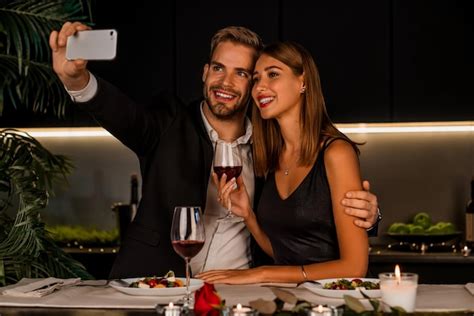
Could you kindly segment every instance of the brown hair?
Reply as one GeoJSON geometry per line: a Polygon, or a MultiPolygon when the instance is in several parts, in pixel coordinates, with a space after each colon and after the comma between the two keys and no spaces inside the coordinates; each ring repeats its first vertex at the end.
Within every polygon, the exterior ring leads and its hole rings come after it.
{"type": "MultiPolygon", "coordinates": [[[[289,67],[296,76],[303,75],[306,89],[304,93],[300,119],[301,141],[300,157],[298,163],[302,165],[310,165],[314,162],[321,145],[325,139],[334,138],[342,138],[348,141],[359,154],[358,144],[352,141],[335,127],[328,116],[322,91],[318,69],[311,54],[299,44],[291,42],[277,42],[267,46],[262,50],[261,55],[266,55],[275,58],[289,67]]],[[[265,120],[261,118],[258,107],[254,105],[252,113],[253,137],[254,144],[253,148],[255,172],[258,176],[264,176],[270,171],[275,171],[279,165],[279,158],[283,148],[284,141],[281,135],[280,128],[276,119],[265,120]]]]}
{"type": "Polygon", "coordinates": [[[228,41],[238,44],[249,46],[255,50],[254,59],[254,63],[259,55],[259,53],[263,47],[263,43],[259,35],[247,28],[239,26],[230,26],[219,30],[216,32],[212,38],[210,48],[209,61],[211,61],[214,52],[216,48],[220,43],[228,41]]]}

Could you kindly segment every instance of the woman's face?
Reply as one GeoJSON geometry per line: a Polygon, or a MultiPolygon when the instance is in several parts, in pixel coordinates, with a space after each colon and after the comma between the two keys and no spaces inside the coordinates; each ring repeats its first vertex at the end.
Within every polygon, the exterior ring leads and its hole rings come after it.
{"type": "Polygon", "coordinates": [[[257,61],[253,76],[254,84],[252,90],[252,96],[256,105],[259,108],[262,119],[280,118],[284,115],[299,115],[302,99],[301,91],[304,85],[303,75],[297,76],[292,71],[287,65],[276,59],[267,55],[261,55],[257,61]]]}

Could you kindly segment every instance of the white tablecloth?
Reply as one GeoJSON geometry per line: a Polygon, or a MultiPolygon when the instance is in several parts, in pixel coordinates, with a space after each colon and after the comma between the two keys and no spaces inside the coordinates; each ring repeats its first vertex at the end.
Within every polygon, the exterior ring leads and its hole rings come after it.
{"type": "MultiPolygon", "coordinates": [[[[158,297],[132,296],[119,292],[113,288],[101,286],[72,286],[58,291],[43,297],[17,297],[0,295],[0,306],[48,307],[75,308],[99,308],[122,309],[153,309],[157,303],[166,304],[180,297],[158,297]]],[[[474,311],[474,297],[461,285],[427,285],[419,284],[416,305],[416,311],[474,311]]],[[[269,287],[254,285],[217,285],[216,288],[221,297],[226,300],[226,305],[245,304],[258,298],[272,300],[274,296],[269,287]]],[[[298,297],[317,304],[326,304],[335,306],[343,304],[343,300],[323,297],[315,294],[304,288],[284,288],[293,292],[298,297]]]]}

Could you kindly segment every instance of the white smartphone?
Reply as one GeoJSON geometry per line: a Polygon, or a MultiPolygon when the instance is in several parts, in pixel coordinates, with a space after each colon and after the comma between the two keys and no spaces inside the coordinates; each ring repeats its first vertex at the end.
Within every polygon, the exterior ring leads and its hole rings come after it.
{"type": "Polygon", "coordinates": [[[89,30],[77,32],[75,35],[68,37],[66,48],[66,58],[69,60],[81,59],[88,60],[110,60],[115,59],[117,47],[117,31],[113,29],[105,29],[103,30],[89,30]]]}

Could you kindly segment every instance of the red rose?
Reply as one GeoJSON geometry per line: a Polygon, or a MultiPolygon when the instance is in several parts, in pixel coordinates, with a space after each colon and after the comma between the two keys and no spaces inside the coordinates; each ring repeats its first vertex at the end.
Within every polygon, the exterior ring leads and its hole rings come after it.
{"type": "Polygon", "coordinates": [[[220,297],[217,293],[213,284],[204,283],[203,287],[195,292],[195,297],[194,314],[201,316],[216,316],[220,314],[220,310],[223,305],[222,301],[220,297]]]}

